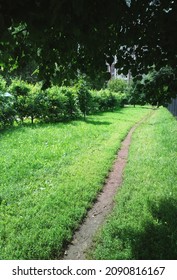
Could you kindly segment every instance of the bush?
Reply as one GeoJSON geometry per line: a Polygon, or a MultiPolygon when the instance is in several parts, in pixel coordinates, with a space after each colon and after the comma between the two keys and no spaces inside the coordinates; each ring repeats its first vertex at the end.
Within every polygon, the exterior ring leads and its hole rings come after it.
{"type": "Polygon", "coordinates": [[[102,111],[107,111],[111,110],[117,106],[116,98],[115,95],[108,90],[104,89],[106,90],[100,90],[99,92],[100,96],[99,101],[99,110],[102,111]]]}
{"type": "Polygon", "coordinates": [[[76,88],[68,87],[61,87],[60,89],[63,94],[67,97],[65,107],[65,119],[74,119],[80,115],[79,103],[79,99],[76,88]]]}
{"type": "Polygon", "coordinates": [[[56,86],[51,86],[53,87],[49,88],[45,91],[44,98],[44,109],[43,114],[45,122],[46,121],[55,122],[60,121],[65,118],[64,117],[66,113],[66,104],[68,100],[67,96],[65,96],[60,87],[56,86]]]}
{"type": "Polygon", "coordinates": [[[101,111],[101,112],[106,111],[114,110],[119,107],[122,107],[124,102],[126,95],[121,93],[111,92],[107,89],[103,89],[105,90],[95,91],[91,91],[92,97],[92,113],[98,112],[101,111]]]}
{"type": "Polygon", "coordinates": [[[26,116],[31,118],[31,122],[33,123],[35,118],[40,118],[43,116],[44,112],[44,98],[45,100],[44,94],[39,83],[34,84],[36,85],[30,84],[29,85],[29,89],[30,89],[27,96],[26,97],[26,116]]]}
{"type": "Polygon", "coordinates": [[[144,105],[146,104],[146,100],[145,95],[143,91],[143,86],[140,81],[134,81],[132,85],[129,90],[128,96],[128,100],[129,104],[134,105],[134,106],[137,105],[144,105]]]}
{"type": "Polygon", "coordinates": [[[107,87],[108,88],[110,92],[116,93],[120,95],[121,96],[117,98],[120,100],[120,106],[122,107],[126,104],[128,103],[129,89],[129,87],[126,81],[122,79],[112,79],[108,82],[107,87]]]}
{"type": "Polygon", "coordinates": [[[21,121],[22,123],[24,120],[24,118],[28,116],[27,111],[28,104],[26,103],[28,102],[27,100],[30,90],[30,86],[27,82],[23,81],[20,79],[14,79],[9,87],[9,88],[10,93],[14,96],[14,108],[17,114],[17,119],[18,117],[21,121]]]}
{"type": "Polygon", "coordinates": [[[128,86],[126,81],[122,79],[113,79],[109,80],[109,81],[107,85],[107,87],[111,92],[115,92],[120,93],[118,92],[126,93],[128,86]]]}
{"type": "Polygon", "coordinates": [[[79,109],[82,113],[84,117],[85,120],[86,116],[86,115],[90,113],[91,99],[91,94],[89,90],[88,86],[85,80],[82,79],[81,78],[75,86],[75,89],[77,93],[78,97],[79,107],[79,109]]]}
{"type": "Polygon", "coordinates": [[[4,77],[0,76],[0,127],[4,127],[3,128],[7,125],[12,125],[15,117],[15,111],[13,107],[14,99],[13,101],[13,96],[6,91],[6,81],[2,78],[4,77]]]}
{"type": "Polygon", "coordinates": [[[0,92],[0,127],[4,128],[4,127],[8,125],[12,125],[14,121],[16,112],[15,111],[13,107],[14,99],[13,101],[13,96],[12,96],[8,93],[4,93],[0,92]]]}
{"type": "Polygon", "coordinates": [[[12,124],[14,120],[23,122],[25,118],[31,118],[31,122],[33,123],[35,118],[40,119],[46,122],[55,122],[75,119],[83,113],[84,119],[88,114],[113,110],[124,105],[126,94],[124,93],[111,91],[108,89],[97,91],[90,91],[87,82],[81,78],[74,87],[64,87],[53,86],[43,91],[39,83],[34,84],[30,84],[20,79],[13,79],[8,89],[10,93],[4,94],[6,87],[6,81],[1,77],[0,82],[1,95],[0,96],[0,118],[1,126],[8,124],[12,124]]]}
{"type": "Polygon", "coordinates": [[[6,90],[6,83],[5,79],[1,76],[0,77],[0,92],[5,92],[6,90]]]}

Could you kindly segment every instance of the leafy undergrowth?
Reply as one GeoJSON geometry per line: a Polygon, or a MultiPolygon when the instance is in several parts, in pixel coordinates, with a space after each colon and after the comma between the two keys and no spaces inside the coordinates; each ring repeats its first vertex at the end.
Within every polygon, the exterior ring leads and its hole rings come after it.
{"type": "Polygon", "coordinates": [[[121,189],[117,194],[115,200],[115,208],[95,240],[94,248],[90,257],[96,259],[176,259],[177,255],[177,122],[166,109],[162,108],[157,111],[135,131],[130,150],[128,163],[125,170],[124,177],[124,182],[121,189]]]}
{"type": "Polygon", "coordinates": [[[95,116],[89,116],[86,121],[75,121],[67,123],[51,124],[37,124],[32,126],[28,125],[7,130],[0,135],[0,228],[0,259],[50,259],[59,258],[66,243],[71,239],[73,231],[76,229],[101,189],[106,176],[112,164],[121,141],[135,122],[139,121],[142,117],[151,112],[148,108],[135,108],[129,107],[113,112],[106,113],[95,116]]]}

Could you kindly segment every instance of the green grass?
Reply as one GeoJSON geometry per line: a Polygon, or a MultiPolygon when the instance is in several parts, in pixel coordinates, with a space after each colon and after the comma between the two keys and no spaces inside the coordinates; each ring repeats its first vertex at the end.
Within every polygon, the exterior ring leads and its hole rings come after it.
{"type": "Polygon", "coordinates": [[[115,200],[115,206],[113,211],[97,237],[90,257],[94,259],[158,259],[162,260],[169,259],[177,259],[177,121],[166,109],[162,108],[157,111],[135,131],[130,149],[128,163],[125,170],[124,177],[124,181],[121,189],[117,194],[115,200]]]}
{"type": "Polygon", "coordinates": [[[59,258],[67,242],[71,239],[73,232],[81,221],[102,187],[106,176],[113,162],[116,152],[120,146],[121,141],[135,122],[139,121],[142,117],[151,112],[148,108],[134,108],[130,107],[113,112],[106,113],[94,116],[89,116],[86,121],[75,121],[67,123],[51,124],[37,124],[32,126],[28,125],[19,127],[1,132],[0,139],[0,235],[0,259],[50,259],[59,258]]]}

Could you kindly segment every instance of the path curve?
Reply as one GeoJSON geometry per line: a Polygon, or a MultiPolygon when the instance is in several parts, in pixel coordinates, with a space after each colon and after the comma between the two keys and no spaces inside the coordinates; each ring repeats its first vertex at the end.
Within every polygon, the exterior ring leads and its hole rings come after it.
{"type": "Polygon", "coordinates": [[[127,161],[129,147],[131,140],[132,135],[134,131],[147,117],[147,116],[132,127],[124,140],[121,145],[121,149],[119,150],[111,172],[109,174],[101,193],[98,195],[96,203],[93,206],[88,212],[86,218],[75,233],[72,241],[69,245],[64,254],[63,260],[85,260],[85,252],[88,250],[92,243],[93,237],[99,228],[103,223],[106,217],[111,211],[113,207],[114,203],[113,199],[116,193],[118,188],[121,186],[123,177],[123,171],[127,161]]]}

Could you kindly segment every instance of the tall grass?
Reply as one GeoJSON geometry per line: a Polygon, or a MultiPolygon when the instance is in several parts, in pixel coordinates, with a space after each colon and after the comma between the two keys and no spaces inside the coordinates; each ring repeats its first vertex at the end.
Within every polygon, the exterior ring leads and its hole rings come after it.
{"type": "Polygon", "coordinates": [[[92,252],[92,258],[97,259],[177,259],[177,122],[166,109],[162,108],[157,111],[135,131],[131,145],[128,163],[124,175],[124,182],[120,191],[118,191],[115,201],[115,207],[113,212],[97,237],[94,249],[92,252]]]}
{"type": "Polygon", "coordinates": [[[66,123],[35,125],[25,125],[7,130],[0,135],[0,228],[0,259],[50,259],[59,258],[66,243],[71,239],[73,231],[76,229],[101,189],[106,176],[111,166],[121,141],[125,136],[132,125],[145,115],[151,111],[145,108],[130,108],[121,109],[113,113],[106,113],[88,117],[86,121],[74,121],[66,123]]]}

